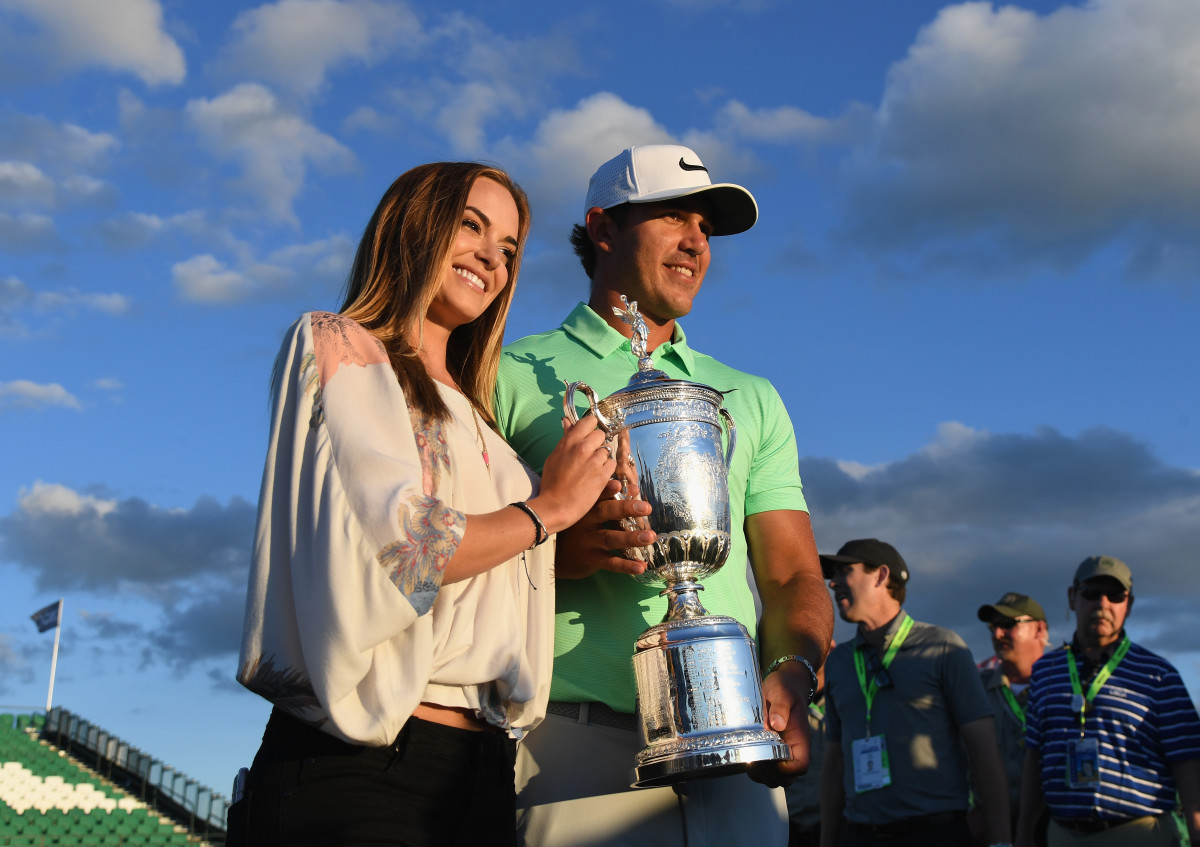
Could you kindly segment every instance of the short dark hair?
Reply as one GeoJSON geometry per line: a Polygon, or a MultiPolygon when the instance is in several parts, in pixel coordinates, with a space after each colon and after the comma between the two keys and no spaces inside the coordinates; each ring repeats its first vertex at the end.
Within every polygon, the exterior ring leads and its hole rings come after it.
{"type": "MultiPolygon", "coordinates": [[[[579,258],[589,280],[593,278],[596,265],[597,256],[595,246],[590,237],[585,226],[580,224],[575,224],[572,229],[569,240],[574,252],[579,258]]],[[[625,225],[630,204],[624,203],[603,210],[616,224],[619,229],[625,225]]]]}
{"type": "MultiPolygon", "coordinates": [[[[889,577],[887,587],[889,594],[902,606],[906,598],[906,582],[898,577],[897,573],[895,568],[889,567],[889,577]]],[[[873,573],[884,565],[863,562],[862,566],[865,573],[873,573]]]]}

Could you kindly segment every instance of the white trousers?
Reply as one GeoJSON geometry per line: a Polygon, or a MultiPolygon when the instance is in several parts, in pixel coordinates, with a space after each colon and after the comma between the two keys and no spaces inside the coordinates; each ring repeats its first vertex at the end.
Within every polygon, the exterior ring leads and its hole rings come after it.
{"type": "Polygon", "coordinates": [[[636,731],[591,724],[553,714],[518,744],[516,769],[518,842],[529,847],[630,847],[787,847],[788,821],[784,790],[766,788],[742,774],[687,782],[674,787],[631,789],[634,757],[638,746],[636,731]]]}

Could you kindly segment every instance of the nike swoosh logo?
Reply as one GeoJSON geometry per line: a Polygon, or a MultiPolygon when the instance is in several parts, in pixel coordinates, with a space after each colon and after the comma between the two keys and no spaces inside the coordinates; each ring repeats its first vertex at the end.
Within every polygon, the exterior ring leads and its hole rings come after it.
{"type": "Polygon", "coordinates": [[[709,172],[705,166],[698,164],[695,165],[686,163],[683,157],[681,157],[678,164],[680,168],[686,171],[702,171],[709,172]]]}

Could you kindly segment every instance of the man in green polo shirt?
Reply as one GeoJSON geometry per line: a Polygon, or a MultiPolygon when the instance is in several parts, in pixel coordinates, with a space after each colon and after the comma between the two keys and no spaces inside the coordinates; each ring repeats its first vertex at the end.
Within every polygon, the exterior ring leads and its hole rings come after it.
{"type": "Polygon", "coordinates": [[[638,501],[603,501],[573,529],[559,534],[557,544],[555,665],[548,719],[520,745],[518,756],[518,829],[526,845],[786,845],[787,805],[778,786],[808,766],[808,703],[832,633],[832,612],[824,589],[800,479],[794,432],[779,396],[767,380],[740,372],[690,348],[677,319],[689,313],[710,261],[710,238],[746,231],[757,219],[756,201],[741,185],[713,184],[699,157],[685,146],[653,145],[629,148],[600,167],[590,181],[583,225],[576,225],[571,240],[592,283],[587,304],[580,303],[558,329],[509,344],[501,360],[496,409],[500,429],[519,454],[537,469],[561,436],[563,381],[584,381],[603,397],[626,385],[638,366],[630,345],[631,329],[612,313],[622,295],[637,303],[650,334],[646,346],[658,370],[726,392],[725,403],[737,422],[737,444],[729,471],[733,548],[724,568],[704,580],[703,602],[709,613],[733,616],[757,636],[765,677],[763,687],[767,723],[790,745],[793,761],[755,769],[753,779],[738,775],[631,791],[633,760],[639,746],[633,715],[637,703],[632,658],[636,636],[663,619],[666,603],[655,588],[631,579],[645,566],[611,551],[648,544],[654,534],[619,531],[614,520],[650,509],[638,501]],[[763,609],[759,620],[745,570],[748,555],[763,609]]]}

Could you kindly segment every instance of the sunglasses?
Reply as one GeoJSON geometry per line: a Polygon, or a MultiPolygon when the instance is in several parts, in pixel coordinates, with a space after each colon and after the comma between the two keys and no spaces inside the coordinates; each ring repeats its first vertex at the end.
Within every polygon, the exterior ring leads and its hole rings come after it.
{"type": "Polygon", "coordinates": [[[1077,595],[1090,602],[1098,601],[1102,597],[1107,597],[1110,603],[1117,604],[1125,602],[1129,596],[1128,592],[1124,589],[1116,588],[1106,590],[1094,587],[1078,588],[1077,595]]]}
{"type": "Polygon", "coordinates": [[[994,619],[988,622],[987,626],[990,631],[1005,630],[1010,630],[1023,623],[1034,622],[1035,619],[1028,617],[1009,619],[1008,618],[994,619]]]}
{"type": "Polygon", "coordinates": [[[890,688],[893,683],[889,673],[883,666],[879,656],[874,650],[866,650],[866,666],[874,681],[877,688],[882,689],[890,688]]]}

